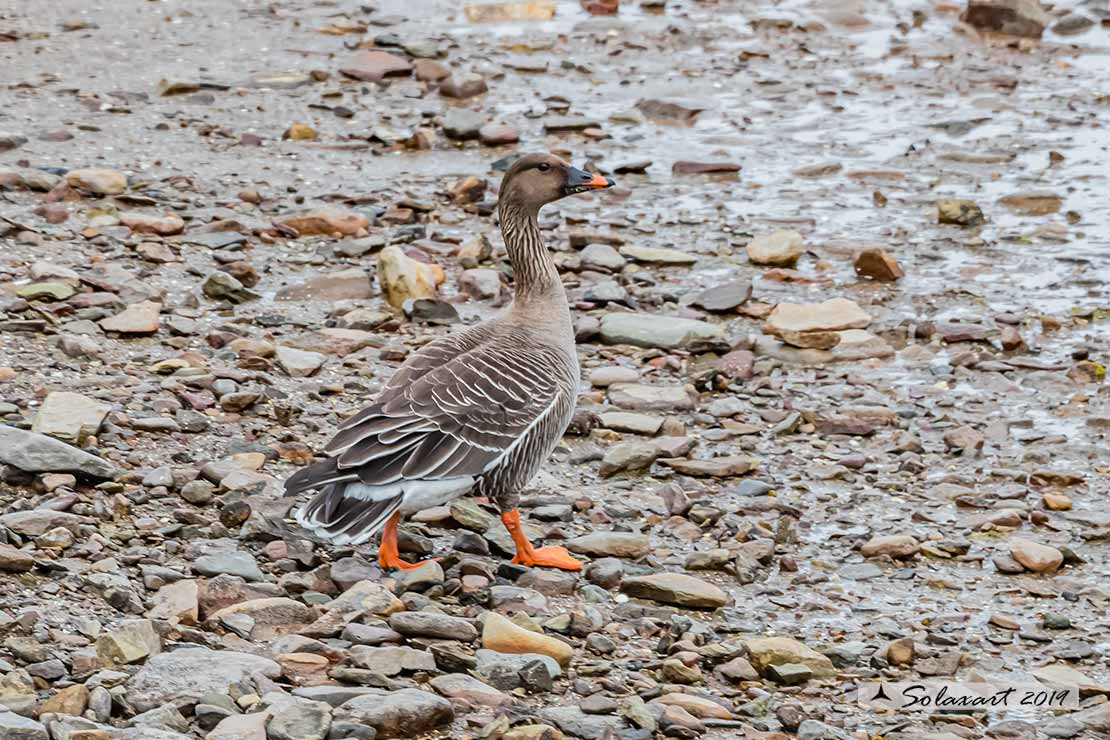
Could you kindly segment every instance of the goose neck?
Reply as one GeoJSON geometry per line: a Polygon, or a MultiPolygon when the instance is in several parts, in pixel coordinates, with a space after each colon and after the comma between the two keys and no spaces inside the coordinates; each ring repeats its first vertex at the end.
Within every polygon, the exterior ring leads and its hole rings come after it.
{"type": "Polygon", "coordinates": [[[563,287],[553,260],[544,243],[538,224],[538,208],[508,201],[499,206],[501,228],[510,262],[513,268],[517,303],[553,295],[564,296],[563,287]]]}

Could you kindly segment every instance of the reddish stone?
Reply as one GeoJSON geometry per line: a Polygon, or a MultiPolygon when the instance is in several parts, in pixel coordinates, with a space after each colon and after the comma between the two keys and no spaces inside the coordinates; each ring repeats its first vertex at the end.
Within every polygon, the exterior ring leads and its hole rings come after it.
{"type": "Polygon", "coordinates": [[[904,272],[894,257],[884,250],[875,248],[863,250],[855,257],[854,266],[857,275],[882,282],[891,282],[896,281],[904,276],[904,272]]]}

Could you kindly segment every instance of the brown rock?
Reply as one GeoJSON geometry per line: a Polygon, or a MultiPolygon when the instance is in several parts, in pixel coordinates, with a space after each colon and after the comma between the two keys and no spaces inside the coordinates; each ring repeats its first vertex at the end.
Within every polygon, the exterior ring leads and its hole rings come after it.
{"type": "Polygon", "coordinates": [[[166,584],[160,588],[151,601],[151,607],[147,612],[147,618],[181,623],[188,625],[197,623],[199,611],[199,591],[198,582],[193,579],[186,579],[166,584]]]}
{"type": "Polygon", "coordinates": [[[456,78],[451,77],[441,82],[439,89],[440,94],[445,97],[457,99],[465,99],[478,96],[487,92],[488,88],[484,79],[479,75],[471,73],[456,78]]]}
{"type": "Polygon", "coordinates": [[[475,706],[483,706],[496,707],[511,703],[512,699],[509,695],[468,675],[459,673],[450,673],[435,677],[429,683],[436,691],[448,699],[460,700],[475,706]]]}
{"type": "Polygon", "coordinates": [[[871,317],[853,301],[843,298],[835,298],[821,303],[807,304],[779,303],[768,317],[768,327],[771,333],[788,332],[823,332],[865,328],[871,321],[871,317]]]}
{"type": "Polygon", "coordinates": [[[762,674],[772,665],[799,664],[808,666],[813,672],[814,678],[825,678],[834,676],[836,672],[830,659],[795,639],[787,637],[767,637],[749,640],[746,644],[751,664],[762,674]]]}
{"type": "Polygon", "coordinates": [[[721,478],[742,475],[752,471],[759,465],[757,459],[741,455],[734,455],[715,458],[707,460],[691,459],[662,459],[662,463],[681,474],[696,477],[708,477],[721,478]]]}
{"type": "Polygon", "coordinates": [[[312,127],[303,123],[294,123],[285,130],[282,135],[282,140],[299,141],[315,141],[318,137],[318,132],[312,127]]]}
{"type": "Polygon", "coordinates": [[[345,236],[356,236],[369,227],[369,220],[361,214],[350,211],[332,208],[322,208],[287,217],[280,222],[285,226],[294,229],[301,236],[315,236],[319,235],[328,236],[339,234],[345,236]]]}
{"type": "Polygon", "coordinates": [[[755,264],[787,267],[795,264],[800,256],[804,253],[804,242],[801,234],[791,230],[779,230],[769,234],[765,234],[754,237],[745,248],[750,261],[755,264]]]}
{"type": "Polygon", "coordinates": [[[250,639],[260,641],[295,632],[312,622],[314,617],[312,610],[303,603],[284,597],[276,597],[249,600],[223,608],[210,617],[210,621],[218,623],[238,615],[245,615],[254,621],[250,631],[250,639]]]}
{"type": "Polygon", "coordinates": [[[1048,215],[1058,212],[1063,204],[1063,199],[1058,195],[1048,192],[1031,191],[1011,194],[1000,199],[999,203],[1020,214],[1030,216],[1039,216],[1048,215]]]}
{"type": "Polygon", "coordinates": [[[866,557],[873,557],[885,555],[895,558],[908,558],[914,556],[919,550],[919,543],[915,538],[909,535],[875,536],[861,547],[861,553],[866,557]]]}
{"type": "Polygon", "coordinates": [[[1010,544],[1010,555],[1025,568],[1036,573],[1046,573],[1056,571],[1063,562],[1063,555],[1058,549],[1023,539],[1014,539],[1010,544]]]}
{"type": "Polygon", "coordinates": [[[161,304],[150,301],[144,301],[129,306],[118,314],[101,320],[99,324],[104,331],[125,334],[151,334],[157,332],[160,326],[160,320],[161,304]]]}
{"type": "Polygon", "coordinates": [[[28,553],[6,544],[0,544],[0,572],[17,573],[28,572],[33,568],[34,562],[33,556],[28,553]]]}
{"type": "Polygon", "coordinates": [[[886,659],[891,665],[900,666],[912,665],[915,655],[915,650],[914,643],[912,638],[902,638],[893,641],[887,645],[886,652],[886,659]]]}
{"type": "Polygon", "coordinates": [[[967,8],[960,17],[962,21],[980,29],[1016,36],[1039,39],[1050,19],[1037,0],[969,0],[967,8]]]}
{"type": "Polygon", "coordinates": [[[450,71],[444,65],[437,61],[429,59],[417,59],[413,64],[414,74],[417,79],[422,81],[437,82],[450,76],[450,71]]]}
{"type": "Polygon", "coordinates": [[[115,628],[100,635],[96,644],[96,655],[104,662],[110,664],[124,664],[136,662],[161,652],[161,640],[149,618],[124,621],[115,628]]]}
{"type": "Polygon", "coordinates": [[[728,162],[705,162],[683,161],[676,161],[672,166],[672,174],[701,174],[724,173],[733,173],[738,172],[742,169],[739,164],[728,162]]]}
{"type": "Polygon", "coordinates": [[[490,146],[505,145],[518,142],[520,138],[519,130],[514,127],[508,125],[495,123],[488,123],[479,128],[479,139],[481,143],[490,146]]]}
{"type": "Polygon", "coordinates": [[[351,78],[363,81],[377,82],[388,76],[404,76],[409,74],[413,68],[412,64],[406,59],[387,52],[372,50],[360,50],[340,69],[340,73],[351,78]]]}
{"type": "Polygon", "coordinates": [[[841,333],[834,331],[808,331],[804,332],[785,330],[780,330],[775,333],[782,342],[791,346],[804,349],[808,348],[828,350],[838,346],[841,340],[841,333]]]}
{"type": "Polygon", "coordinates": [[[985,218],[983,212],[975,202],[970,200],[950,199],[943,199],[936,202],[936,206],[938,214],[938,223],[964,226],[966,227],[977,226],[985,222],[985,218]]]}
{"type": "Polygon", "coordinates": [[[122,194],[127,189],[127,179],[124,174],[115,170],[101,168],[73,169],[66,174],[66,183],[73,189],[101,196],[122,194]]]}
{"type": "Polygon", "coordinates": [[[522,2],[514,0],[510,2],[477,3],[464,6],[464,11],[468,21],[472,23],[501,22],[538,21],[550,20],[555,15],[555,3],[550,0],[527,0],[522,2]]]}
{"type": "Polygon", "coordinates": [[[76,684],[64,688],[48,698],[39,708],[40,715],[51,714],[59,714],[80,717],[85,711],[88,705],[89,692],[84,684],[76,684]]]}
{"type": "Polygon", "coordinates": [[[894,257],[881,249],[867,249],[860,252],[856,257],[853,264],[857,275],[882,282],[893,282],[904,276],[904,272],[894,257]]]}
{"type": "Polygon", "coordinates": [[[184,220],[175,213],[167,212],[161,216],[155,216],[133,212],[123,212],[119,217],[121,223],[136,233],[153,234],[164,236],[170,236],[179,234],[184,230],[185,224],[184,220]]]}
{"type": "Polygon", "coordinates": [[[484,648],[504,653],[517,654],[535,653],[549,656],[565,667],[573,656],[573,649],[561,641],[543,634],[524,629],[503,616],[494,612],[486,612],[482,635],[482,644],[484,648]]]}
{"type": "Polygon", "coordinates": [[[951,450],[957,450],[965,454],[973,454],[983,448],[985,439],[982,434],[970,426],[965,425],[948,431],[943,436],[946,447],[951,450]]]}
{"type": "Polygon", "coordinates": [[[370,346],[381,346],[383,340],[378,336],[369,332],[355,329],[337,328],[326,328],[318,331],[287,339],[283,341],[284,345],[300,350],[328,355],[337,355],[344,356],[370,346]]]}
{"type": "Polygon", "coordinates": [[[398,246],[388,246],[378,254],[378,279],[387,301],[396,308],[401,308],[406,300],[418,298],[436,298],[438,285],[446,278],[443,269],[435,265],[424,263],[407,256],[398,246]]]}

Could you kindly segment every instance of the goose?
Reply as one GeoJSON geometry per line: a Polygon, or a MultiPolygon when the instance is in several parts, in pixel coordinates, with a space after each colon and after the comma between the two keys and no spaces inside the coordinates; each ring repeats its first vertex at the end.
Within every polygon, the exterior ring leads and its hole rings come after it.
{"type": "Polygon", "coordinates": [[[580,374],[569,307],[560,276],[541,236],[537,217],[542,206],[571,195],[614,186],[613,180],[581,170],[550,154],[527,154],[515,162],[502,179],[498,203],[500,225],[514,276],[515,294],[511,303],[494,318],[430,342],[409,356],[370,404],[346,420],[323,450],[327,456],[291,475],[284,486],[289,497],[313,490],[317,493],[293,515],[299,526],[336,545],[360,545],[382,530],[377,562],[384,568],[408,569],[423,566],[400,559],[396,534],[401,517],[468,495],[487,497],[495,504],[516,548],[513,564],[577,570],[582,566],[563,546],[534,547],[521,529],[518,494],[548,458],[572,419],[580,374]]]}

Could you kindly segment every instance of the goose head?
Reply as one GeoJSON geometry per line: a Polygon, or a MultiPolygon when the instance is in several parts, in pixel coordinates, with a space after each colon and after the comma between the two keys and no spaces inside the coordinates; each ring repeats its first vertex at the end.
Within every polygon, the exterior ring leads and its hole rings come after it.
{"type": "Polygon", "coordinates": [[[501,185],[500,198],[536,208],[573,194],[612,187],[616,183],[612,180],[574,167],[556,156],[548,154],[528,154],[516,161],[505,175],[501,185]]]}

